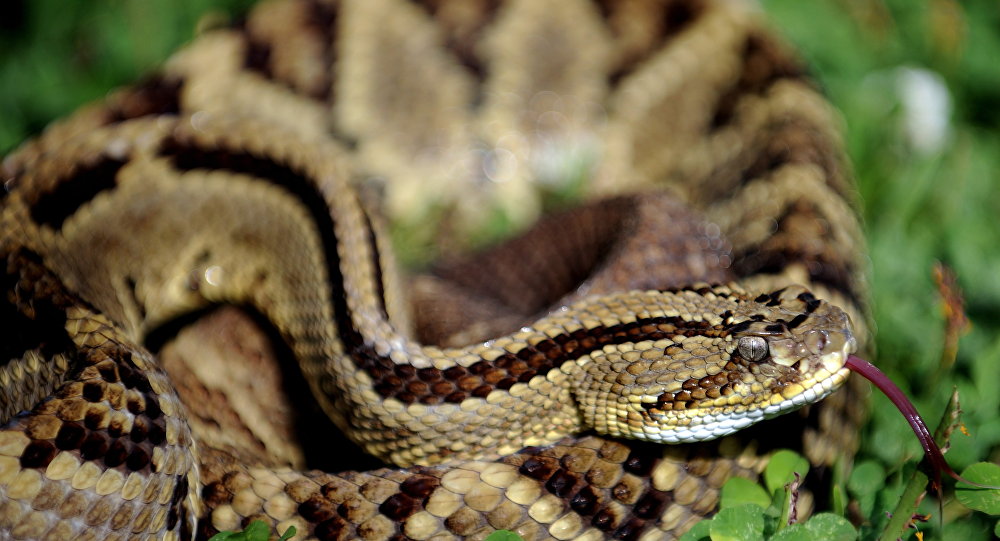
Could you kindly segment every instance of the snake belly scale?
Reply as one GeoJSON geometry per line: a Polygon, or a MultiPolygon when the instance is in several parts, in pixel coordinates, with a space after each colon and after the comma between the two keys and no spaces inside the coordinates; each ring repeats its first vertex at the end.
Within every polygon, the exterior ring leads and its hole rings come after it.
{"type": "Polygon", "coordinates": [[[456,2],[291,0],[263,2],[236,26],[207,31],[151,77],[63,120],[4,159],[0,248],[5,260],[2,308],[8,326],[0,368],[0,539],[202,539],[260,518],[281,531],[294,524],[304,539],[474,539],[509,528],[527,539],[671,539],[714,510],[725,479],[758,474],[775,446],[798,446],[820,468],[852,453],[864,402],[846,381],[845,357],[866,343],[861,241],[832,115],[796,62],[740,3],[700,1],[636,2],[456,2]],[[174,386],[189,377],[167,369],[141,345],[150,333],[179,317],[220,304],[247,305],[267,319],[290,349],[318,404],[359,447],[393,467],[363,472],[326,473],[272,452],[263,433],[253,434],[266,451],[256,455],[194,421],[220,413],[174,386]],[[475,214],[476,191],[502,198],[521,194],[545,172],[540,158],[585,145],[597,150],[587,174],[594,200],[484,254],[445,264],[434,274],[407,284],[397,271],[383,223],[355,185],[380,178],[389,215],[422,204],[415,193],[441,197],[457,216],[475,214]]]}

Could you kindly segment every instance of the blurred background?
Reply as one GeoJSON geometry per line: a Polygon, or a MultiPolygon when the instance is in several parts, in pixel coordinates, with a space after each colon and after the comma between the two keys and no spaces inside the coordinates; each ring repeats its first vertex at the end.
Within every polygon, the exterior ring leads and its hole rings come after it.
{"type": "MultiPolygon", "coordinates": [[[[763,0],[762,6],[775,28],[798,47],[825,92],[842,112],[846,144],[857,177],[870,254],[879,365],[909,391],[930,425],[937,422],[954,387],[959,388],[967,435],[956,431],[948,458],[958,470],[975,461],[1000,461],[1000,176],[1000,4],[995,0],[763,0]],[[963,326],[959,304],[943,300],[933,271],[938,261],[954,271],[969,321],[963,326]]],[[[155,68],[174,48],[193,37],[196,25],[223,21],[248,9],[250,0],[103,0],[83,3],[60,0],[4,0],[0,5],[0,156],[54,119],[155,68]]],[[[878,395],[848,489],[862,515],[877,523],[880,509],[891,508],[900,495],[902,474],[920,457],[919,445],[893,406],[878,395]]],[[[945,538],[991,539],[998,517],[975,513],[951,500],[945,506],[945,538]]],[[[863,538],[871,537],[878,524],[862,528],[863,538]]],[[[921,527],[935,535],[936,519],[921,527]]],[[[926,511],[937,513],[936,503],[925,503],[926,511]]]]}

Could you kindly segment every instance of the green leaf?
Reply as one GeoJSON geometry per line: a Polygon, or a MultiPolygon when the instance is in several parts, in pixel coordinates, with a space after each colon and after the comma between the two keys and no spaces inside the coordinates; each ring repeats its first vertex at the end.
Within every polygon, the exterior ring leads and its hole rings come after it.
{"type": "Polygon", "coordinates": [[[682,535],[678,541],[710,541],[710,537],[711,519],[706,519],[697,523],[683,535],[682,535]]]}
{"type": "Polygon", "coordinates": [[[853,496],[864,516],[869,516],[875,507],[879,492],[886,486],[886,473],[884,468],[879,462],[872,460],[867,460],[859,463],[855,466],[847,482],[847,488],[853,496]]]}
{"type": "Polygon", "coordinates": [[[771,504],[771,499],[765,490],[758,484],[744,478],[735,477],[726,481],[722,489],[720,499],[720,508],[723,509],[732,507],[736,507],[747,504],[756,504],[762,508],[766,508],[771,504]]]}
{"type": "Polygon", "coordinates": [[[858,533],[849,521],[844,517],[830,513],[820,513],[815,515],[804,524],[805,528],[814,535],[810,539],[823,539],[829,541],[852,541],[858,538],[858,533]]]}
{"type": "MultiPolygon", "coordinates": [[[[976,487],[963,483],[957,483],[956,488],[956,497],[965,506],[973,509],[1000,516],[1000,490],[976,487]]],[[[987,485],[1000,486],[1000,466],[986,462],[981,462],[970,465],[960,474],[968,480],[987,485]]]]}
{"type": "MultiPolygon", "coordinates": [[[[246,528],[240,532],[221,532],[211,537],[208,541],[268,541],[271,531],[269,525],[263,521],[259,520],[254,520],[248,524],[246,528]]],[[[279,541],[284,541],[291,538],[296,532],[294,527],[290,527],[280,538],[279,541]]]]}
{"type": "Polygon", "coordinates": [[[851,474],[847,486],[855,495],[869,495],[874,494],[884,486],[886,476],[885,471],[881,464],[873,460],[866,460],[856,465],[851,474]]]}
{"type": "Polygon", "coordinates": [[[289,526],[287,530],[279,537],[278,541],[287,541],[294,537],[298,530],[293,526],[289,526]]]}
{"type": "Polygon", "coordinates": [[[498,530],[488,535],[485,541],[524,541],[522,537],[516,533],[508,530],[498,530]]]}
{"type": "Polygon", "coordinates": [[[811,541],[821,539],[825,541],[852,541],[857,539],[857,533],[849,522],[843,517],[829,513],[822,513],[814,516],[806,522],[792,525],[773,536],[770,541],[811,541]]]}
{"type": "Polygon", "coordinates": [[[834,513],[841,514],[845,514],[848,499],[846,494],[846,490],[842,484],[837,484],[832,487],[831,494],[831,506],[834,513]]]}
{"type": "Polygon", "coordinates": [[[1000,521],[998,521],[995,526],[994,529],[994,534],[998,537],[1000,537],[1000,521]]]}
{"type": "Polygon", "coordinates": [[[762,541],[764,528],[764,509],[755,504],[746,504],[741,506],[723,509],[719,512],[711,522],[710,535],[712,541],[762,541]]]}
{"type": "Polygon", "coordinates": [[[799,473],[800,477],[805,477],[809,470],[809,463],[804,457],[790,450],[780,450],[773,455],[766,468],[764,474],[764,481],[768,491],[772,493],[777,490],[782,489],[785,485],[795,480],[793,472],[799,473]]]}

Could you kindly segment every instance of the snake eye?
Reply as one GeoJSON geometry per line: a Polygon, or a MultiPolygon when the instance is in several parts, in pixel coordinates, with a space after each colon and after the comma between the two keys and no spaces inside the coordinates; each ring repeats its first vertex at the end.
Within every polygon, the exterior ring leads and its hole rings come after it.
{"type": "Polygon", "coordinates": [[[751,362],[756,362],[761,360],[768,355],[768,346],[767,342],[763,337],[757,336],[746,336],[740,338],[737,345],[737,349],[743,358],[751,362]]]}

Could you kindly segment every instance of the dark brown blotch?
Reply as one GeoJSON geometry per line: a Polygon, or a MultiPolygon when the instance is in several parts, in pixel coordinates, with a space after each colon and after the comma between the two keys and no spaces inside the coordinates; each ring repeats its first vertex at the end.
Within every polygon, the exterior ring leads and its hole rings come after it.
{"type": "Polygon", "coordinates": [[[148,453],[139,446],[135,446],[129,454],[125,462],[128,469],[132,471],[139,471],[145,468],[150,462],[150,457],[148,453]]]}
{"type": "Polygon", "coordinates": [[[147,438],[149,432],[148,421],[142,417],[136,417],[133,422],[133,426],[128,437],[134,442],[139,443],[143,441],[147,438]]]}
{"type": "Polygon", "coordinates": [[[428,367],[429,368],[422,368],[417,371],[417,377],[421,380],[427,382],[434,382],[440,380],[442,375],[441,371],[437,369],[428,367]]]}
{"type": "Polygon", "coordinates": [[[413,475],[404,481],[400,486],[401,492],[416,499],[423,500],[429,497],[440,484],[440,481],[434,477],[423,475],[413,475]]]}
{"type": "Polygon", "coordinates": [[[31,208],[32,217],[36,223],[50,227],[56,230],[61,229],[63,223],[80,208],[102,192],[116,187],[116,174],[124,166],[125,161],[103,156],[89,163],[80,163],[74,170],[72,174],[56,183],[53,191],[40,193],[31,208]]]}
{"type": "Polygon", "coordinates": [[[126,432],[124,428],[124,420],[120,418],[112,418],[106,430],[108,435],[113,438],[118,438],[124,435],[126,432]]]}
{"type": "Polygon", "coordinates": [[[632,488],[626,482],[622,482],[615,485],[611,490],[611,494],[614,499],[627,504],[631,502],[636,496],[636,495],[632,488]]]}
{"type": "Polygon", "coordinates": [[[558,468],[557,464],[553,461],[542,457],[530,457],[518,468],[521,474],[536,480],[547,480],[558,468]]]}
{"type": "Polygon", "coordinates": [[[456,385],[460,390],[465,391],[470,391],[474,389],[480,385],[481,379],[478,377],[472,375],[464,376],[456,381],[456,385]]]}
{"type": "Polygon", "coordinates": [[[394,521],[402,521],[409,517],[418,511],[421,507],[418,501],[408,495],[401,493],[397,493],[385,500],[379,507],[379,512],[394,521]]]}
{"type": "Polygon", "coordinates": [[[128,396],[126,403],[126,407],[128,411],[134,415],[139,415],[143,413],[144,407],[141,398],[137,396],[128,396]]]}
{"type": "Polygon", "coordinates": [[[775,323],[765,326],[764,330],[768,333],[773,333],[778,334],[788,331],[783,323],[775,323]]]}
{"type": "Polygon", "coordinates": [[[614,531],[613,538],[625,541],[636,541],[639,537],[645,528],[646,523],[642,520],[634,517],[628,520],[614,531]]]}
{"type": "Polygon", "coordinates": [[[770,38],[760,34],[751,34],[744,43],[743,54],[743,69],[736,84],[720,97],[716,106],[716,112],[712,121],[712,126],[717,128],[726,125],[731,121],[736,110],[736,105],[744,96],[758,94],[770,87],[776,81],[784,78],[801,79],[805,74],[801,64],[780,45],[770,38]]]}
{"type": "Polygon", "coordinates": [[[119,382],[119,376],[116,363],[109,361],[104,361],[97,365],[98,372],[105,381],[111,383],[119,382]]]}
{"type": "Polygon", "coordinates": [[[794,329],[796,328],[806,321],[810,317],[806,314],[799,314],[792,319],[786,326],[790,329],[794,329]]]}
{"type": "Polygon", "coordinates": [[[435,394],[440,396],[444,396],[454,392],[455,388],[454,384],[449,381],[440,381],[431,385],[431,391],[435,394]]]}
{"type": "Polygon", "coordinates": [[[414,378],[416,374],[416,369],[413,365],[398,364],[393,368],[396,375],[405,380],[409,380],[414,378]]]}
{"type": "Polygon", "coordinates": [[[223,483],[217,481],[206,484],[201,491],[201,495],[203,500],[208,507],[213,508],[230,502],[232,498],[233,494],[225,487],[223,483]]]}
{"type": "Polygon", "coordinates": [[[659,517],[671,500],[669,493],[663,492],[656,490],[650,490],[640,498],[633,508],[633,513],[638,517],[645,519],[654,519],[659,517]]]}
{"type": "Polygon", "coordinates": [[[444,378],[450,381],[455,381],[467,374],[467,370],[463,367],[455,365],[444,370],[443,373],[444,378]]]}
{"type": "Polygon", "coordinates": [[[60,428],[55,439],[55,444],[58,449],[65,450],[71,450],[79,448],[82,444],[87,434],[86,429],[78,423],[72,422],[64,422],[60,428]]]}
{"type": "Polygon", "coordinates": [[[322,522],[315,527],[313,533],[316,537],[322,541],[336,541],[345,538],[343,534],[348,525],[347,521],[337,516],[335,516],[322,522]]]}
{"type": "Polygon", "coordinates": [[[109,447],[109,438],[104,432],[90,432],[85,438],[80,447],[81,459],[88,461],[97,459],[105,455],[109,447]]]}
{"type": "Polygon", "coordinates": [[[529,381],[538,374],[533,370],[527,370],[519,375],[517,378],[518,382],[525,383],[529,382],[529,381]]]}
{"type": "Polygon", "coordinates": [[[415,395],[422,396],[426,394],[429,390],[429,385],[425,382],[417,380],[419,381],[410,381],[406,386],[406,391],[415,395]]]}
{"type": "Polygon", "coordinates": [[[480,361],[473,364],[466,369],[471,374],[482,376],[494,370],[494,367],[489,363],[485,361],[480,361]]]}
{"type": "Polygon", "coordinates": [[[179,475],[174,478],[176,479],[174,489],[171,497],[170,506],[167,517],[167,529],[172,530],[183,517],[184,519],[187,515],[185,508],[181,503],[182,499],[187,496],[189,486],[187,477],[183,475],[179,475]]]}
{"type": "Polygon", "coordinates": [[[375,390],[384,397],[393,397],[405,403],[419,402],[429,404],[441,402],[459,403],[470,397],[484,398],[495,389],[508,390],[518,382],[526,383],[536,376],[542,376],[566,360],[589,352],[608,344],[661,339],[677,334],[688,335],[724,336],[728,330],[721,326],[715,327],[705,321],[685,321],[681,318],[659,317],[606,327],[600,326],[589,329],[580,329],[543,340],[537,344],[524,346],[516,353],[504,353],[491,361],[482,360],[465,367],[456,365],[441,371],[432,368],[414,369],[410,367],[400,368],[389,360],[378,357],[373,351],[359,350],[354,353],[355,360],[375,381],[375,390]]]}
{"type": "Polygon", "coordinates": [[[573,496],[570,500],[570,507],[577,513],[581,515],[588,516],[595,513],[600,502],[600,495],[589,485],[584,487],[573,496]]]}
{"type": "Polygon", "coordinates": [[[810,314],[816,310],[822,303],[820,300],[815,297],[812,293],[808,292],[802,292],[797,297],[798,299],[806,304],[806,313],[810,314]]]}
{"type": "Polygon", "coordinates": [[[298,506],[298,513],[309,522],[320,523],[335,517],[337,513],[336,508],[331,502],[318,495],[314,495],[298,506]]]}
{"type": "Polygon", "coordinates": [[[641,477],[646,477],[650,475],[656,463],[656,459],[651,456],[641,455],[643,454],[632,453],[626,460],[623,465],[625,471],[641,477]]]}
{"type": "Polygon", "coordinates": [[[28,444],[25,448],[20,458],[20,464],[22,468],[46,468],[54,458],[57,453],[56,447],[51,441],[45,440],[35,440],[28,444]]]}
{"type": "Polygon", "coordinates": [[[483,375],[483,381],[490,385],[495,385],[504,379],[507,375],[504,371],[499,369],[500,368],[492,367],[487,371],[483,375]]]}
{"type": "Polygon", "coordinates": [[[116,122],[156,114],[177,114],[180,109],[180,96],[183,80],[178,78],[168,78],[162,75],[156,75],[145,80],[132,88],[110,104],[111,120],[116,122]]]}
{"type": "Polygon", "coordinates": [[[145,414],[149,419],[154,420],[158,419],[162,415],[162,411],[159,405],[157,397],[149,392],[144,395],[144,410],[145,414]]]}
{"type": "Polygon", "coordinates": [[[548,480],[545,486],[547,491],[560,498],[565,498],[573,493],[575,487],[578,479],[571,473],[562,469],[558,469],[548,480]]]}
{"type": "Polygon", "coordinates": [[[271,78],[270,60],[271,56],[271,47],[267,44],[254,39],[247,39],[244,51],[244,67],[251,71],[256,71],[267,78],[271,78]]]}
{"type": "Polygon", "coordinates": [[[88,401],[93,403],[103,401],[104,399],[104,387],[102,383],[97,381],[89,381],[84,384],[82,390],[82,396],[88,401]]]}
{"type": "Polygon", "coordinates": [[[613,530],[616,526],[617,523],[615,514],[610,508],[604,508],[595,514],[591,522],[593,526],[605,532],[613,530]]]}
{"type": "Polygon", "coordinates": [[[137,390],[142,393],[147,393],[151,392],[152,388],[147,377],[140,371],[135,370],[129,370],[127,374],[122,379],[123,384],[128,388],[137,390]]]}
{"type": "Polygon", "coordinates": [[[176,475],[176,484],[171,499],[171,504],[178,504],[181,500],[187,496],[189,485],[187,475],[176,475]]]}
{"type": "Polygon", "coordinates": [[[147,439],[155,446],[160,445],[164,441],[166,436],[165,431],[165,427],[162,421],[155,422],[150,425],[147,435],[147,439]]]}
{"type": "Polygon", "coordinates": [[[104,462],[107,467],[112,468],[116,467],[124,463],[129,458],[129,450],[126,445],[122,440],[116,438],[110,445],[104,455],[104,462]]]}

